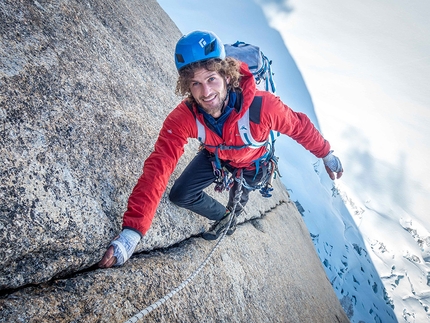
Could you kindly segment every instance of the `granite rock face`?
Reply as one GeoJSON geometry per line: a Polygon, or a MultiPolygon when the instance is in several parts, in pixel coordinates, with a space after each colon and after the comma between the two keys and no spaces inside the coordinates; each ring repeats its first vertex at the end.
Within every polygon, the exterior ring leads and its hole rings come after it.
{"type": "MultiPolygon", "coordinates": [[[[3,264],[0,269],[0,322],[121,322],[177,284],[206,257],[213,245],[197,236],[211,225],[206,219],[172,205],[164,194],[151,228],[138,246],[137,253],[123,268],[100,270],[95,268],[112,238],[119,232],[128,197],[141,173],[143,162],[149,155],[165,117],[181,99],[173,95],[177,75],[173,59],[174,46],[181,33],[155,0],[88,1],[70,0],[5,1],[0,2],[0,174],[0,258],[3,264]]],[[[241,321],[266,322],[289,316],[285,321],[297,322],[296,317],[331,318],[325,322],[347,321],[320,264],[303,223],[282,185],[277,181],[273,198],[265,199],[255,192],[239,222],[244,222],[233,236],[227,237],[213,259],[191,285],[170,306],[151,314],[154,321],[184,322],[241,321]]],[[[198,143],[191,139],[168,185],[167,193],[177,177],[195,154],[198,143]]],[[[218,195],[211,188],[207,191],[226,203],[227,195],[218,195]]]]}
{"type": "MultiPolygon", "coordinates": [[[[1,96],[0,115],[2,136],[1,145],[1,257],[7,264],[1,270],[0,287],[7,288],[44,281],[56,275],[67,274],[89,266],[97,260],[108,242],[119,230],[127,199],[140,174],[144,159],[149,155],[164,118],[179,100],[173,93],[176,73],[171,55],[175,42],[181,35],[167,15],[155,2],[129,1],[50,1],[28,2],[5,1],[1,5],[1,96]]],[[[142,248],[150,249],[155,245],[160,247],[168,244],[160,230],[168,231],[169,221],[165,218],[154,229],[160,238],[151,237],[142,248]]],[[[177,242],[193,231],[188,228],[175,234],[177,242]]]]}
{"type": "MultiPolygon", "coordinates": [[[[143,318],[144,322],[349,322],[346,317],[325,275],[302,220],[292,202],[282,204],[262,218],[240,225],[235,234],[223,240],[206,266],[184,289],[143,318]]],[[[16,292],[0,302],[4,322],[124,322],[166,295],[193,273],[209,253],[215,244],[198,238],[191,238],[170,249],[134,256],[124,267],[83,273],[67,280],[61,279],[35,287],[30,287],[16,292]]]]}

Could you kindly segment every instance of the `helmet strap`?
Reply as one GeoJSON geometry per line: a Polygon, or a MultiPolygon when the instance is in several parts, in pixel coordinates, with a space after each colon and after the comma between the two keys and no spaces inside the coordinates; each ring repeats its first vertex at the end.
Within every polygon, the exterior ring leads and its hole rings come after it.
{"type": "Polygon", "coordinates": [[[224,111],[226,107],[226,103],[229,97],[230,92],[230,88],[226,86],[226,95],[223,101],[222,112],[224,111]]]}
{"type": "Polygon", "coordinates": [[[225,77],[224,79],[225,81],[226,95],[223,101],[223,108],[224,108],[229,97],[231,87],[227,82],[227,78],[225,77]]]}

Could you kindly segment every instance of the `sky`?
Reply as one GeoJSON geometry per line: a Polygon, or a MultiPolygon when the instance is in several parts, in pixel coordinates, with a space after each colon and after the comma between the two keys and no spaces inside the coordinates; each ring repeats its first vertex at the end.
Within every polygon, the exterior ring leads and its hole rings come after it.
{"type": "Polygon", "coordinates": [[[430,61],[430,24],[427,20],[430,13],[430,2],[390,0],[345,2],[338,0],[322,3],[315,0],[272,1],[268,0],[205,1],[193,0],[174,1],[158,0],[160,4],[184,34],[196,29],[213,30],[226,44],[239,40],[259,45],[263,51],[273,62],[272,66],[277,87],[277,95],[294,110],[305,112],[330,142],[335,154],[341,158],[345,170],[344,177],[334,183],[324,173],[322,163],[290,139],[283,136],[276,145],[283,181],[294,201],[298,201],[303,208],[302,214],[326,273],[345,309],[352,308],[351,321],[414,322],[430,322],[430,222],[426,211],[430,208],[430,176],[425,168],[430,158],[430,149],[426,142],[430,135],[430,96],[425,89],[429,89],[430,61]]]}
{"type": "Polygon", "coordinates": [[[287,1],[290,12],[286,12],[277,2],[261,1],[271,26],[279,31],[299,67],[312,98],[322,130],[345,160],[348,184],[357,192],[365,191],[374,196],[378,192],[384,195],[386,207],[403,199],[400,207],[407,213],[411,213],[430,229],[430,222],[426,213],[430,206],[430,201],[427,197],[430,192],[430,175],[425,171],[430,158],[430,146],[426,143],[430,135],[430,77],[430,19],[430,2],[421,0],[404,1],[390,0],[345,2],[340,0],[333,0],[323,6],[314,0],[287,1]],[[369,191],[369,185],[375,189],[369,191]]]}

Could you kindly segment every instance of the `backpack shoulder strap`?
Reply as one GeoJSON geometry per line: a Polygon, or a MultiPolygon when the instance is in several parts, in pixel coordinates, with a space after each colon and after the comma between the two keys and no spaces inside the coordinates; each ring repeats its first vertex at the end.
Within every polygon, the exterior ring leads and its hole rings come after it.
{"type": "Polygon", "coordinates": [[[249,111],[249,118],[251,122],[258,124],[260,124],[260,119],[262,103],[262,97],[260,96],[255,96],[250,106],[249,111]]]}
{"type": "Polygon", "coordinates": [[[262,96],[255,96],[250,106],[242,117],[238,121],[238,125],[239,131],[242,141],[246,144],[251,148],[259,148],[265,145],[267,141],[261,142],[256,141],[253,137],[250,130],[250,120],[258,125],[260,122],[260,116],[262,101],[262,96]]]}
{"type": "Polygon", "coordinates": [[[206,133],[204,125],[199,121],[196,115],[190,102],[186,101],[185,102],[186,105],[193,115],[196,121],[197,131],[197,139],[202,143],[204,143],[206,138],[206,133]]]}

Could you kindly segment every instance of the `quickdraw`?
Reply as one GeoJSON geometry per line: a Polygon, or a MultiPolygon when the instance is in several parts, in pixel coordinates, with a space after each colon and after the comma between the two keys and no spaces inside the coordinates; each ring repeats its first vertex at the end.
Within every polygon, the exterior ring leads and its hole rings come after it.
{"type": "Polygon", "coordinates": [[[259,191],[263,197],[268,198],[272,196],[273,195],[269,192],[272,192],[274,189],[272,185],[273,181],[276,177],[276,173],[277,174],[281,177],[277,164],[278,158],[276,157],[272,159],[271,160],[271,168],[269,174],[270,174],[265,184],[259,191]]]}
{"type": "Polygon", "coordinates": [[[229,176],[229,174],[228,170],[223,167],[221,168],[217,168],[216,163],[212,161],[213,172],[215,176],[215,188],[214,186],[215,191],[220,193],[224,191],[229,191],[232,187],[234,183],[234,181],[233,176],[229,176]]]}

